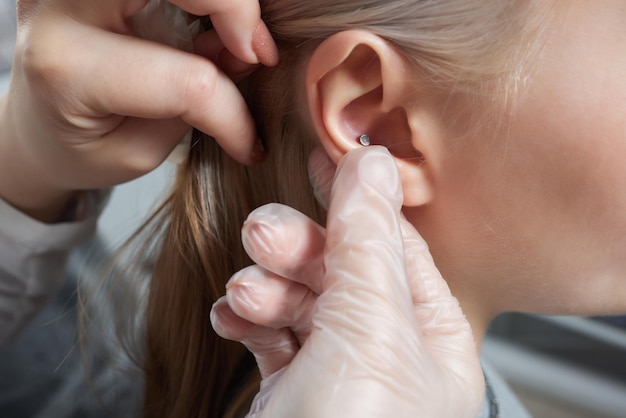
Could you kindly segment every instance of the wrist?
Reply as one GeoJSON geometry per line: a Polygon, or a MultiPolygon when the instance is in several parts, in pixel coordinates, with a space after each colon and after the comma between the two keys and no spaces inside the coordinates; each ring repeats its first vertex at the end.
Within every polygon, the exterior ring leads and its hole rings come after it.
{"type": "Polygon", "coordinates": [[[53,178],[40,170],[33,162],[28,159],[20,146],[20,133],[13,130],[6,96],[0,99],[0,197],[9,204],[32,218],[45,223],[53,223],[71,220],[71,216],[79,200],[79,192],[71,190],[63,190],[53,185],[53,178]]]}

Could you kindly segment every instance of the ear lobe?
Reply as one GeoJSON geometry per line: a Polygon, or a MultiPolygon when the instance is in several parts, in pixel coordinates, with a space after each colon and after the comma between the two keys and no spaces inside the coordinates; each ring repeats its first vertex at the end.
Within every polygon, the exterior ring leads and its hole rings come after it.
{"type": "Polygon", "coordinates": [[[331,159],[336,163],[350,150],[362,146],[358,138],[365,133],[371,138],[371,144],[385,146],[396,158],[403,186],[405,206],[417,206],[429,202],[432,197],[431,180],[424,162],[424,152],[416,149],[419,121],[414,119],[417,112],[414,106],[411,91],[415,87],[409,83],[408,75],[414,73],[408,60],[386,41],[369,31],[351,30],[336,34],[322,43],[315,51],[308,64],[306,80],[307,97],[313,123],[322,144],[331,159]]]}

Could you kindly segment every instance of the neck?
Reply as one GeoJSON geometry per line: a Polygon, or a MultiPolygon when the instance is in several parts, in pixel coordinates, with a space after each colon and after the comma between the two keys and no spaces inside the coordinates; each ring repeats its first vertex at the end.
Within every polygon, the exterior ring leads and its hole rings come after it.
{"type": "Polygon", "coordinates": [[[472,297],[465,297],[461,294],[456,294],[453,288],[453,293],[457,298],[468,321],[472,329],[473,336],[477,346],[477,350],[480,352],[484,338],[491,322],[497,315],[498,313],[493,310],[478,298],[472,297]]]}

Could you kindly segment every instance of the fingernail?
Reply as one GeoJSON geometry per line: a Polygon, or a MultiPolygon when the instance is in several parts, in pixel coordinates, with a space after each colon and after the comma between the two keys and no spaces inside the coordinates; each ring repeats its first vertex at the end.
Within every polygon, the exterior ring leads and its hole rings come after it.
{"type": "Polygon", "coordinates": [[[256,55],[260,63],[269,67],[277,65],[279,62],[279,53],[276,45],[267,27],[263,21],[260,21],[252,36],[252,49],[256,55]]]}
{"type": "Polygon", "coordinates": [[[251,157],[251,160],[256,163],[259,163],[264,161],[266,157],[266,154],[265,149],[262,142],[259,137],[257,138],[254,144],[251,157]]]}
{"type": "Polygon", "coordinates": [[[398,168],[388,151],[382,147],[373,147],[366,149],[359,149],[352,153],[358,165],[359,177],[383,195],[394,198],[400,195],[402,191],[398,172],[398,168]]]}
{"type": "Polygon", "coordinates": [[[247,253],[254,259],[258,261],[271,254],[276,255],[277,249],[274,243],[274,235],[271,227],[265,222],[258,222],[250,221],[249,218],[244,223],[242,231],[242,243],[247,253]]]}
{"type": "Polygon", "coordinates": [[[213,328],[215,332],[219,335],[224,335],[226,330],[226,328],[222,322],[220,321],[215,309],[215,304],[211,307],[210,316],[210,321],[213,328]]]}
{"type": "MultiPolygon", "coordinates": [[[[250,312],[259,311],[261,307],[262,296],[253,285],[246,283],[238,283],[229,287],[227,297],[229,301],[234,308],[242,308],[250,312]]],[[[237,313],[240,309],[235,309],[237,313]]]]}

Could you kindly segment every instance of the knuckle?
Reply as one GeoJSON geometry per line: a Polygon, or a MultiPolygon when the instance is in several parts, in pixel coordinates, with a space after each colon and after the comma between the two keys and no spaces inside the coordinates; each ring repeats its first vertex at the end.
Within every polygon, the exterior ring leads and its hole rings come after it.
{"type": "Polygon", "coordinates": [[[66,79],[69,68],[67,60],[60,54],[58,54],[59,49],[50,47],[39,42],[26,42],[21,49],[20,55],[23,72],[29,81],[36,84],[51,85],[59,84],[62,80],[66,79]]]}
{"type": "Polygon", "coordinates": [[[196,111],[205,111],[210,101],[206,98],[214,98],[218,90],[220,76],[219,71],[215,66],[203,64],[204,65],[192,65],[184,74],[185,79],[183,84],[185,87],[182,91],[181,101],[183,102],[185,108],[196,111]]]}

